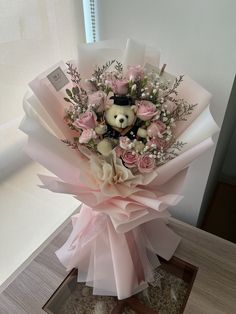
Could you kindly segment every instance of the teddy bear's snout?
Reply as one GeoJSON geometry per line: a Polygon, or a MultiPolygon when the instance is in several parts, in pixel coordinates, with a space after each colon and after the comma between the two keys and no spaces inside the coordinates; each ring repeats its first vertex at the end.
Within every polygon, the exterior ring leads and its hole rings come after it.
{"type": "Polygon", "coordinates": [[[126,115],[120,114],[118,114],[116,118],[116,121],[117,127],[124,128],[126,128],[128,124],[128,119],[124,116],[126,115]]]}

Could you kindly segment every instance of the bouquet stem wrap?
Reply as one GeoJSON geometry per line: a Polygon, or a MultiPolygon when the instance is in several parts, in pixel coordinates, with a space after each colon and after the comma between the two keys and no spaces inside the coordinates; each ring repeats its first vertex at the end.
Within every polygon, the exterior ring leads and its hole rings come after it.
{"type": "Polygon", "coordinates": [[[173,254],[181,238],[170,230],[163,219],[159,219],[151,221],[124,233],[117,233],[108,215],[104,214],[98,213],[85,205],[82,205],[80,213],[72,217],[73,230],[70,236],[64,245],[56,252],[57,256],[64,266],[69,270],[74,267],[78,268],[78,282],[86,282],[87,285],[93,287],[93,293],[101,295],[112,295],[116,296],[120,299],[126,298],[141,291],[147,287],[147,282],[153,281],[153,269],[160,264],[156,254],[168,260],[173,254]]]}
{"type": "MultiPolygon", "coordinates": [[[[59,259],[69,272],[74,267],[78,268],[78,281],[82,281],[93,288],[94,294],[109,295],[114,295],[121,299],[126,298],[146,288],[148,283],[153,280],[153,269],[159,265],[157,254],[168,261],[174,253],[181,238],[168,228],[167,223],[170,215],[166,209],[170,206],[175,206],[181,199],[180,191],[186,175],[189,164],[213,144],[211,136],[218,129],[210,113],[208,106],[211,95],[187,76],[178,91],[178,97],[183,98],[190,102],[198,104],[186,121],[176,122],[175,137],[186,144],[178,155],[159,167],[148,173],[133,174],[131,170],[125,167],[114,152],[107,159],[92,153],[85,146],[75,150],[69,148],[60,140],[65,138],[70,140],[76,135],[74,131],[68,128],[64,120],[66,104],[63,100],[66,88],[73,86],[68,77],[66,86],[56,92],[47,78],[49,74],[60,67],[61,72],[67,77],[66,68],[63,63],[59,63],[33,80],[30,84],[33,94],[27,94],[24,100],[24,108],[26,115],[20,127],[28,136],[28,144],[26,150],[30,157],[40,163],[56,176],[39,176],[42,182],[42,187],[57,193],[65,193],[70,194],[77,198],[82,204],[79,214],[72,216],[73,231],[66,242],[56,253],[59,259]]],[[[159,53],[154,49],[129,40],[125,47],[120,47],[120,42],[104,42],[91,45],[83,45],[79,50],[79,67],[82,78],[90,77],[94,65],[102,64],[106,60],[113,58],[120,60],[126,66],[137,64],[151,68],[158,68],[159,60],[159,53]]],[[[174,77],[168,74],[170,78],[174,77]]]]}

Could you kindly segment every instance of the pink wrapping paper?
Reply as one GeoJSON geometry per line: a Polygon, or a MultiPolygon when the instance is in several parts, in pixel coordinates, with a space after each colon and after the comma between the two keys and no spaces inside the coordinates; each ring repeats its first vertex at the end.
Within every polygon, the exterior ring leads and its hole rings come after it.
{"type": "MultiPolygon", "coordinates": [[[[29,137],[28,144],[26,150],[30,157],[37,161],[54,173],[54,177],[40,175],[42,186],[54,192],[71,194],[83,203],[79,214],[72,216],[73,231],[67,241],[56,253],[59,259],[68,271],[74,267],[78,268],[78,281],[85,281],[88,285],[93,287],[94,294],[109,295],[115,295],[120,299],[126,298],[146,288],[148,283],[153,280],[153,268],[159,266],[158,255],[168,260],[174,253],[181,238],[168,228],[167,222],[170,215],[166,208],[176,205],[181,199],[180,191],[184,181],[189,164],[213,144],[211,137],[217,127],[207,107],[210,100],[210,94],[190,78],[186,78],[178,96],[199,104],[187,122],[177,124],[176,136],[182,140],[188,139],[187,146],[178,156],[149,174],[135,176],[112,155],[115,171],[119,172],[123,181],[112,184],[113,173],[114,169],[106,162],[87,152],[69,149],[65,144],[61,142],[61,138],[72,138],[74,134],[66,125],[63,120],[66,104],[63,100],[63,96],[70,83],[59,92],[55,91],[43,74],[38,77],[29,84],[34,94],[24,98],[25,119],[21,122],[21,128],[29,137]],[[205,132],[198,132],[203,125],[205,132]]],[[[126,65],[137,64],[155,67],[159,64],[159,54],[157,50],[129,40],[125,49],[119,47],[116,41],[84,45],[79,50],[79,66],[80,72],[84,78],[91,73],[94,66],[115,57],[126,65]]],[[[65,72],[65,66],[60,62],[61,67],[65,72]]],[[[57,63],[50,71],[57,67],[57,63]]]]}
{"type": "Polygon", "coordinates": [[[98,213],[83,205],[79,214],[72,217],[73,231],[63,247],[56,252],[58,257],[65,267],[69,270],[74,267],[78,267],[78,281],[86,282],[88,286],[93,286],[94,290],[94,294],[109,295],[117,295],[119,299],[126,298],[146,288],[147,282],[153,280],[152,268],[160,265],[156,254],[166,259],[170,259],[180,240],[180,237],[170,230],[161,219],[154,220],[133,229],[132,232],[138,247],[139,256],[142,264],[146,280],[140,283],[138,281],[125,234],[116,232],[110,220],[106,214],[98,213]]]}

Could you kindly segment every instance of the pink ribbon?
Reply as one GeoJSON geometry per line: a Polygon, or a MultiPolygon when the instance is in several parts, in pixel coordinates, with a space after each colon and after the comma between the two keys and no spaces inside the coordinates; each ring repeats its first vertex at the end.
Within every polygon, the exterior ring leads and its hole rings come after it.
{"type": "Polygon", "coordinates": [[[126,298],[144,289],[147,285],[147,282],[153,281],[153,268],[157,267],[159,264],[156,254],[168,259],[172,256],[180,240],[179,236],[169,229],[163,219],[156,219],[142,225],[124,233],[117,233],[111,221],[109,215],[95,211],[90,207],[83,205],[80,210],[79,214],[72,216],[73,231],[65,243],[56,253],[57,256],[63,265],[69,270],[73,268],[78,268],[78,281],[86,282],[88,286],[93,286],[94,290],[94,294],[117,295],[119,299],[126,298]]]}

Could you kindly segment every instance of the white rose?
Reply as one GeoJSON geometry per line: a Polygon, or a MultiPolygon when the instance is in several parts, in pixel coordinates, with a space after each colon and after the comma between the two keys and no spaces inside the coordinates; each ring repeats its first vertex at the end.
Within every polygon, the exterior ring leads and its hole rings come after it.
{"type": "Polygon", "coordinates": [[[104,138],[106,139],[104,139],[100,142],[98,143],[97,148],[98,152],[102,154],[103,156],[107,156],[111,153],[112,149],[112,145],[110,141],[109,140],[109,139],[104,138]]]}
{"type": "Polygon", "coordinates": [[[107,131],[107,126],[105,125],[100,124],[100,126],[99,124],[96,128],[95,126],[95,130],[96,134],[101,135],[105,134],[107,131]]]}
{"type": "Polygon", "coordinates": [[[137,134],[139,137],[146,138],[147,136],[147,130],[142,128],[139,128],[137,132],[137,134]]]}
{"type": "Polygon", "coordinates": [[[136,152],[140,152],[144,149],[145,145],[140,141],[136,141],[134,147],[136,152]]]}

